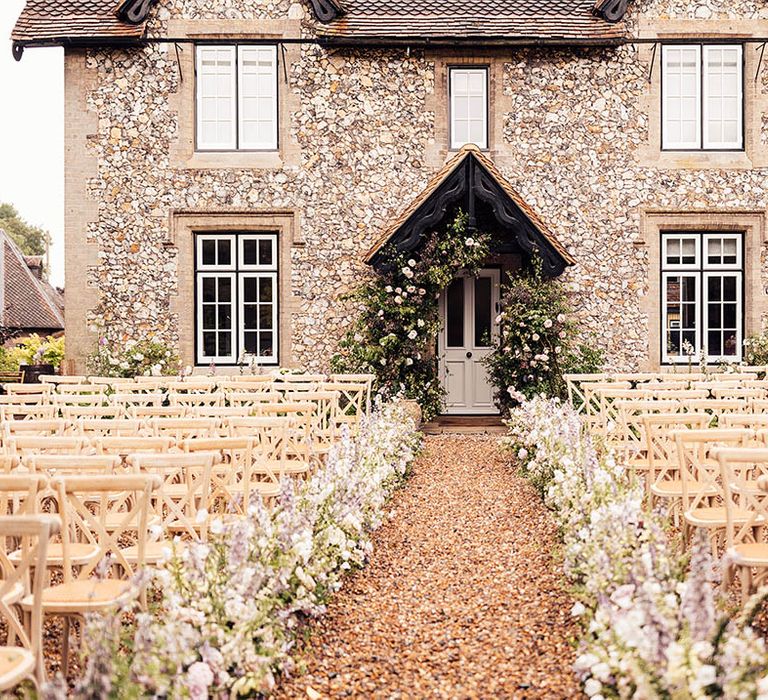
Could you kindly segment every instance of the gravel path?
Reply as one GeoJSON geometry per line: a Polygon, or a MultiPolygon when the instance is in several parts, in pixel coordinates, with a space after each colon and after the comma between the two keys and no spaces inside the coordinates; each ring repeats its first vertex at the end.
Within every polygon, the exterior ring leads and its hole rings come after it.
{"type": "Polygon", "coordinates": [[[331,602],[326,616],[313,625],[311,635],[298,660],[306,665],[306,673],[287,681],[275,695],[279,698],[573,698],[581,695],[570,668],[575,654],[568,641],[576,632],[568,614],[572,603],[564,591],[560,563],[552,559],[556,543],[554,526],[533,489],[502,461],[494,436],[442,435],[429,438],[408,485],[393,499],[394,518],[376,534],[370,565],[350,578],[331,602]]]}

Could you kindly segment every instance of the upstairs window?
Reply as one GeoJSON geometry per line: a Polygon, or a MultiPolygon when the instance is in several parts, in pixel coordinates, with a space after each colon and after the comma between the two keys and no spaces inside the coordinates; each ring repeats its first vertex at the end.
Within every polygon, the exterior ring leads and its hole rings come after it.
{"type": "Polygon", "coordinates": [[[276,150],[278,146],[277,109],[277,46],[238,46],[198,45],[196,49],[196,146],[198,150],[276,150]]]}
{"type": "Polygon", "coordinates": [[[276,234],[196,234],[196,294],[197,364],[235,364],[256,358],[260,364],[276,364],[278,360],[278,312],[277,308],[278,258],[276,234]]]}
{"type": "Polygon", "coordinates": [[[682,44],[662,46],[662,148],[668,150],[741,150],[743,146],[743,45],[682,44]]]}
{"type": "Polygon", "coordinates": [[[473,68],[449,68],[450,118],[450,140],[452,149],[457,149],[470,142],[482,149],[488,148],[488,69],[483,67],[473,68]]]}
{"type": "Polygon", "coordinates": [[[742,285],[743,281],[743,237],[741,233],[685,233],[662,233],[662,358],[665,363],[698,362],[703,355],[708,363],[740,361],[742,356],[743,319],[742,285]]]}

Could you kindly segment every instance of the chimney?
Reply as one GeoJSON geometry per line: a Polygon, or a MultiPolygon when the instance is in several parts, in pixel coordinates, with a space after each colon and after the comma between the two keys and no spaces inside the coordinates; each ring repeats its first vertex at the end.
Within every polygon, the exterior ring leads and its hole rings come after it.
{"type": "Polygon", "coordinates": [[[43,280],[43,256],[24,256],[25,263],[34,276],[39,280],[43,280]]]}

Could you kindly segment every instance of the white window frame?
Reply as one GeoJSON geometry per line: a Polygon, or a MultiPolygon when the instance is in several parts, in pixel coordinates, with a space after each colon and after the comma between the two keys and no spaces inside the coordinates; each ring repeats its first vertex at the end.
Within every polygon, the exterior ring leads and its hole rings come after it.
{"type": "MultiPolygon", "coordinates": [[[[736,278],[736,355],[726,355],[722,353],[718,355],[713,355],[708,352],[707,359],[708,363],[727,362],[738,362],[742,360],[743,336],[743,272],[730,269],[716,269],[703,272],[702,297],[702,317],[707,316],[708,312],[709,296],[708,280],[713,277],[718,277],[722,278],[727,276],[736,278]]],[[[702,332],[709,332],[708,324],[706,330],[702,329],[702,332]]]]}
{"type": "MultiPolygon", "coordinates": [[[[195,234],[195,273],[196,295],[195,313],[196,343],[195,356],[197,365],[201,366],[211,364],[234,365],[238,363],[244,347],[245,331],[243,326],[244,312],[244,280],[249,277],[266,278],[271,279],[273,292],[272,309],[272,332],[274,336],[273,351],[270,356],[256,356],[258,363],[264,365],[275,365],[279,363],[280,330],[279,325],[279,265],[277,241],[278,233],[255,233],[221,234],[201,233],[195,234]],[[203,279],[210,278],[218,279],[223,277],[230,278],[232,286],[232,302],[231,355],[211,357],[203,354],[203,279]],[[203,265],[202,260],[202,243],[208,240],[225,240],[231,243],[233,265],[203,265]],[[272,265],[242,265],[245,240],[261,241],[269,239],[272,244],[272,265]]],[[[246,354],[244,357],[246,364],[254,358],[253,354],[246,354]]]]}
{"type": "Polygon", "coordinates": [[[482,143],[474,144],[484,150],[488,148],[488,137],[489,99],[488,95],[489,85],[489,70],[487,66],[452,66],[448,68],[449,78],[450,141],[450,148],[456,150],[469,143],[459,141],[456,136],[456,102],[457,92],[455,88],[455,77],[461,74],[482,73],[483,77],[483,113],[482,117],[483,129],[482,143]]]}
{"type": "Polygon", "coordinates": [[[273,234],[241,234],[237,236],[237,253],[239,264],[240,271],[272,271],[276,270],[277,253],[277,237],[273,234]],[[254,241],[259,242],[267,240],[271,243],[271,256],[273,263],[269,265],[255,264],[257,265],[248,265],[241,261],[245,259],[244,250],[244,245],[246,241],[254,241]]]}
{"type": "MultiPolygon", "coordinates": [[[[225,364],[233,364],[237,358],[236,352],[237,348],[235,341],[235,330],[237,319],[236,274],[232,272],[210,271],[199,271],[196,276],[197,289],[196,318],[197,340],[197,352],[198,364],[210,364],[211,362],[225,364]],[[230,336],[230,345],[233,352],[227,356],[218,355],[214,357],[203,355],[203,332],[214,332],[209,329],[203,329],[203,287],[202,280],[207,279],[215,279],[218,293],[218,279],[229,278],[231,282],[231,290],[232,298],[230,302],[232,323],[228,332],[230,336]]],[[[217,314],[217,324],[216,333],[227,332],[218,330],[218,312],[217,314]]],[[[216,340],[218,348],[218,336],[216,340]]],[[[216,305],[218,311],[218,301],[216,305]]]]}
{"type": "Polygon", "coordinates": [[[196,108],[196,142],[198,150],[233,150],[237,148],[236,131],[237,117],[236,100],[237,102],[236,73],[237,54],[235,46],[201,45],[196,47],[195,76],[196,108]],[[203,100],[205,96],[201,88],[201,78],[203,74],[203,65],[204,55],[209,51],[220,52],[228,52],[230,56],[231,73],[230,78],[230,113],[232,117],[229,127],[229,139],[222,141],[204,142],[203,137],[203,100]]]}
{"type": "MultiPolygon", "coordinates": [[[[272,329],[268,329],[273,335],[274,339],[272,355],[266,356],[258,356],[259,362],[266,364],[277,364],[278,332],[278,303],[277,296],[278,286],[277,272],[266,273],[244,272],[238,276],[238,318],[244,317],[244,286],[245,280],[249,278],[268,279],[272,281],[273,294],[272,309],[272,329]]],[[[246,330],[242,321],[238,322],[239,343],[238,348],[241,349],[245,347],[245,334],[246,330]]],[[[259,314],[257,312],[257,329],[248,329],[248,332],[256,332],[258,341],[258,335],[261,331],[260,326],[259,314]]],[[[246,357],[252,357],[252,355],[246,355],[246,357]]]]}
{"type": "Polygon", "coordinates": [[[195,74],[195,104],[196,108],[195,129],[195,147],[197,151],[276,151],[279,147],[279,120],[278,54],[276,45],[246,44],[222,45],[201,43],[196,45],[195,74]],[[225,142],[215,142],[207,143],[203,140],[202,117],[202,102],[204,98],[201,88],[202,62],[204,53],[211,49],[231,52],[231,110],[232,118],[230,139],[225,142]],[[245,96],[243,85],[244,77],[243,65],[248,51],[257,51],[260,55],[268,52],[272,60],[270,75],[272,89],[269,115],[271,119],[270,137],[264,141],[246,141],[244,137],[243,118],[245,111],[243,104],[245,96]]]}
{"type": "Polygon", "coordinates": [[[661,235],[661,356],[663,364],[681,364],[700,361],[702,348],[708,337],[708,278],[715,276],[732,276],[737,278],[736,308],[737,318],[736,339],[737,343],[735,355],[713,355],[707,352],[706,363],[711,364],[721,362],[737,363],[743,359],[744,316],[743,284],[744,274],[744,234],[724,232],[697,232],[663,231],[661,235]],[[668,311],[667,290],[667,280],[671,277],[686,277],[695,277],[696,313],[696,343],[693,354],[690,358],[686,355],[670,355],[667,350],[668,311]],[[691,239],[694,235],[698,238],[695,265],[667,264],[666,254],[669,239],[691,239]],[[736,264],[709,263],[707,252],[709,240],[736,240],[736,264]]]}
{"type": "Polygon", "coordinates": [[[743,44],[693,43],[662,44],[661,58],[661,150],[700,151],[740,151],[744,149],[744,109],[745,111],[743,64],[744,48],[743,44]],[[729,49],[737,50],[737,77],[738,89],[737,126],[736,139],[731,142],[710,142],[708,125],[709,95],[708,79],[709,63],[707,59],[710,51],[729,49]],[[695,50],[697,82],[696,81],[695,110],[696,136],[692,141],[670,140],[668,127],[669,97],[668,55],[672,52],[684,50],[695,50]]]}
{"type": "Polygon", "coordinates": [[[695,299],[696,319],[694,353],[691,357],[691,362],[698,362],[702,333],[700,318],[701,314],[701,276],[697,271],[689,270],[680,270],[666,271],[662,273],[662,362],[670,364],[675,364],[689,361],[688,355],[669,355],[667,342],[668,316],[667,281],[670,277],[691,278],[695,279],[695,299]]]}
{"type": "Polygon", "coordinates": [[[708,44],[703,46],[702,62],[703,106],[702,127],[703,149],[708,150],[739,150],[743,148],[743,123],[744,101],[743,68],[743,46],[731,44],[726,45],[708,44]],[[738,94],[737,93],[738,103],[736,113],[736,139],[730,142],[726,141],[714,142],[709,140],[709,117],[708,113],[709,107],[709,67],[708,54],[714,50],[725,50],[728,49],[737,49],[736,74],[738,94]]]}
{"type": "MultiPolygon", "coordinates": [[[[237,46],[238,105],[237,115],[238,131],[238,149],[243,150],[276,150],[278,146],[278,134],[277,123],[278,117],[277,50],[277,46],[247,46],[237,46]],[[247,52],[256,52],[258,56],[268,54],[271,58],[270,70],[268,74],[272,87],[271,94],[265,96],[271,98],[269,114],[271,118],[270,137],[265,141],[247,141],[244,134],[245,110],[243,102],[246,96],[243,84],[245,75],[244,63],[247,52]]],[[[260,99],[263,95],[255,95],[254,99],[260,99]]]]}
{"type": "Polygon", "coordinates": [[[662,266],[664,270],[683,270],[699,269],[701,262],[701,248],[702,244],[701,235],[695,234],[676,233],[662,236],[662,266]],[[681,241],[681,246],[683,240],[694,240],[695,244],[695,263],[668,263],[668,245],[671,240],[677,240],[681,241]]]}

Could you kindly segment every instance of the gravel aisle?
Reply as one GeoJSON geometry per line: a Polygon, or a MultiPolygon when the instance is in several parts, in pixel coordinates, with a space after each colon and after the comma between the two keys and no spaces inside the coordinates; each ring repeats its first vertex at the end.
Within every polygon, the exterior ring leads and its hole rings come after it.
{"type": "Polygon", "coordinates": [[[393,499],[394,518],[376,534],[370,565],[347,580],[342,590],[331,602],[327,616],[313,625],[310,639],[298,658],[306,664],[307,672],[285,683],[276,695],[280,698],[308,698],[308,687],[324,698],[578,698],[579,689],[570,669],[575,655],[568,641],[576,632],[568,614],[572,603],[563,590],[560,564],[551,557],[556,544],[554,527],[534,491],[501,460],[495,436],[442,435],[429,438],[408,485],[393,499]]]}

